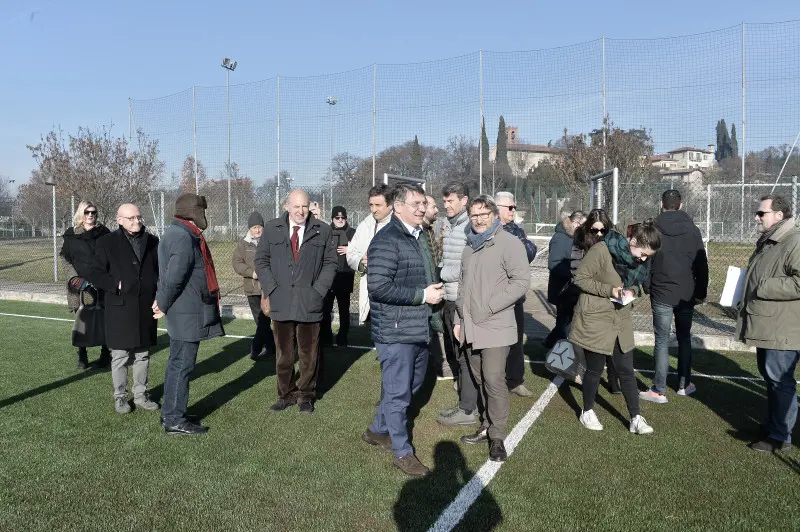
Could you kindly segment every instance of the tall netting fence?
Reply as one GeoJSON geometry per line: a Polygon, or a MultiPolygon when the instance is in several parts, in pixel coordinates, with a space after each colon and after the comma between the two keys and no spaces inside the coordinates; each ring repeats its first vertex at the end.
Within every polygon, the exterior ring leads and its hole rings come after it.
{"type": "MultiPolygon", "coordinates": [[[[515,194],[518,220],[543,251],[534,263],[535,277],[546,279],[547,240],[564,215],[590,207],[588,178],[615,167],[619,168],[618,215],[622,224],[658,215],[660,194],[669,187],[681,190],[686,209],[701,230],[713,263],[710,300],[717,299],[727,265],[745,265],[755,239],[752,213],[787,163],[775,191],[796,198],[795,176],[800,174],[800,155],[788,151],[798,131],[800,111],[800,20],[771,24],[746,24],[701,34],[658,39],[601,39],[553,49],[512,52],[476,52],[445,60],[411,64],[377,64],[347,72],[309,77],[276,77],[252,83],[236,83],[246,63],[230,74],[231,85],[191,88],[166,97],[129,101],[131,150],[137,149],[138,132],[157,143],[164,170],[146,197],[136,198],[152,232],[159,233],[170,220],[175,197],[182,191],[197,191],[209,198],[208,233],[229,298],[237,293],[237,280],[228,265],[228,251],[246,232],[246,217],[255,209],[268,219],[283,213],[283,199],[291,188],[304,188],[328,220],[332,206],[344,205],[353,227],[369,214],[366,194],[384,173],[420,177],[438,200],[443,184],[455,179],[468,183],[473,195],[508,190],[515,194]]],[[[74,202],[84,199],[85,191],[57,189],[54,213],[51,188],[33,179],[24,196],[0,200],[0,287],[21,290],[59,291],[64,277],[54,270],[52,236],[60,249],[60,236],[71,223],[74,202]]],[[[98,205],[111,227],[116,205],[98,205]]]]}

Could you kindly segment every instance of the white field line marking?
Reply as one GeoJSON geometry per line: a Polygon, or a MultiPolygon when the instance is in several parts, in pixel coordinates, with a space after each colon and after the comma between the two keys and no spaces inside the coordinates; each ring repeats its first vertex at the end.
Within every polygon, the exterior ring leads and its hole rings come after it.
{"type": "MultiPolygon", "coordinates": [[[[692,377],[705,378],[723,380],[737,380],[757,382],[763,382],[764,380],[758,377],[716,375],[700,373],[692,373],[692,377]]],[[[0,316],[16,317],[47,320],[73,323],[75,319],[70,319],[40,316],[15,314],[9,313],[0,313],[0,316]]],[[[351,345],[346,346],[353,349],[362,349],[368,351],[373,350],[375,347],[351,345]]],[[[226,338],[241,339],[252,339],[252,336],[230,335],[226,334],[226,338]]],[[[525,356],[525,361],[534,364],[544,364],[544,361],[538,360],[532,360],[525,356]]],[[[634,369],[640,373],[653,374],[654,370],[634,369]]],[[[159,328],[158,331],[167,332],[167,329],[159,328]]],[[[677,372],[669,372],[668,375],[677,375],[677,372]]],[[[800,379],[796,382],[800,383],[800,379]]]]}
{"type": "MultiPolygon", "coordinates": [[[[74,319],[70,319],[50,317],[41,316],[25,315],[6,313],[0,313],[0,316],[16,317],[36,319],[74,323],[74,319]]],[[[246,336],[225,334],[225,338],[242,339],[252,339],[252,336],[246,336]]],[[[346,347],[354,349],[373,350],[374,347],[349,345],[346,347]]],[[[156,329],[162,332],[167,332],[167,329],[161,328],[156,329]]]]}
{"type": "MultiPolygon", "coordinates": [[[[737,380],[757,382],[764,382],[764,378],[756,377],[739,376],[717,375],[692,372],[691,377],[705,378],[721,380],[737,380]]],[[[644,374],[654,374],[654,370],[636,369],[635,367],[634,371],[644,374]]],[[[532,360],[525,356],[525,361],[534,364],[543,364],[546,362],[539,360],[532,360]]],[[[678,375],[678,372],[668,372],[668,375],[678,375]]],[[[796,382],[800,383],[800,379],[796,382]]]]}
{"type": "MultiPolygon", "coordinates": [[[[445,509],[436,522],[429,530],[429,532],[449,532],[460,522],[469,508],[477,499],[502,466],[502,462],[494,462],[488,459],[485,463],[462,489],[452,503],[445,509]]],[[[504,440],[508,456],[512,455],[516,447],[555,395],[563,380],[562,376],[556,376],[532,407],[504,440]]]]}

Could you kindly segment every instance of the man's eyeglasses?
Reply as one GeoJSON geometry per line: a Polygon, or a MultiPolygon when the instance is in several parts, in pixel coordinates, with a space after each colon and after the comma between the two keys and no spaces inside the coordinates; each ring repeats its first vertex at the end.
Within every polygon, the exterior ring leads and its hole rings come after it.
{"type": "Polygon", "coordinates": [[[508,209],[510,211],[515,211],[516,207],[515,205],[498,205],[498,207],[504,207],[508,209]]]}
{"type": "Polygon", "coordinates": [[[758,218],[763,218],[765,214],[773,213],[776,211],[756,211],[755,214],[758,218]]]}
{"type": "Polygon", "coordinates": [[[480,213],[473,215],[469,215],[469,219],[474,222],[480,220],[487,220],[492,212],[486,212],[484,213],[480,213]]]}
{"type": "Polygon", "coordinates": [[[413,207],[415,211],[418,210],[423,210],[423,211],[427,209],[428,203],[427,201],[409,203],[402,200],[396,200],[399,202],[407,205],[413,207]]]}
{"type": "Polygon", "coordinates": [[[343,216],[335,216],[334,219],[339,220],[347,220],[347,217],[343,216]]]}
{"type": "Polygon", "coordinates": [[[138,221],[142,221],[144,220],[142,216],[134,216],[128,217],[120,216],[120,218],[127,220],[130,222],[138,221]]]}
{"type": "Polygon", "coordinates": [[[91,210],[87,209],[85,210],[84,211],[84,215],[88,216],[89,215],[97,216],[98,212],[97,210],[91,210]]]}
{"type": "Polygon", "coordinates": [[[590,227],[589,232],[595,235],[602,234],[606,234],[608,229],[604,228],[591,228],[590,227]]]}

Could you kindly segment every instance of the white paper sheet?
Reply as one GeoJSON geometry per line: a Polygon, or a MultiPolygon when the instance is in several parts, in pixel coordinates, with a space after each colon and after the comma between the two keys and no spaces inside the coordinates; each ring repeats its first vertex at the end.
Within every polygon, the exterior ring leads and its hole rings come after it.
{"type": "Polygon", "coordinates": [[[609,298],[611,301],[621,305],[625,306],[629,304],[636,299],[638,299],[634,296],[631,296],[625,299],[614,298],[614,297],[609,298]]]}
{"type": "Polygon", "coordinates": [[[739,304],[743,297],[744,285],[747,273],[747,269],[729,266],[727,272],[726,281],[720,299],[720,305],[724,307],[733,307],[739,304]]]}

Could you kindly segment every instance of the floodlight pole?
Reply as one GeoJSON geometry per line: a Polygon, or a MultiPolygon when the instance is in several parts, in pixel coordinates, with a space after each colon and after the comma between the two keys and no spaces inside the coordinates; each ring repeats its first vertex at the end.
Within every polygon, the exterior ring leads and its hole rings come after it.
{"type": "Polygon", "coordinates": [[[329,117],[330,139],[329,169],[330,202],[330,207],[333,208],[333,131],[332,112],[333,106],[337,104],[338,99],[331,96],[329,96],[326,101],[329,106],[329,117]]]}
{"type": "Polygon", "coordinates": [[[231,186],[231,130],[230,107],[230,72],[236,69],[237,62],[224,57],[221,65],[226,71],[226,102],[227,124],[228,147],[227,154],[227,164],[226,171],[227,175],[228,213],[229,223],[228,227],[230,239],[233,239],[232,193],[231,186]]]}

